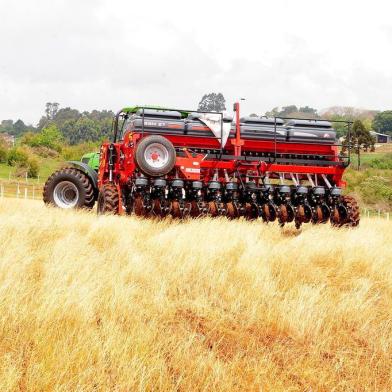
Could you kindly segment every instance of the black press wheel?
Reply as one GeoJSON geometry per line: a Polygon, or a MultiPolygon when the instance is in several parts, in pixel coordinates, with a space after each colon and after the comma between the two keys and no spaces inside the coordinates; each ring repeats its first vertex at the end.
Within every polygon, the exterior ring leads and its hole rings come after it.
{"type": "Polygon", "coordinates": [[[138,144],[136,148],[135,157],[137,165],[144,174],[151,176],[162,176],[167,174],[174,168],[176,156],[175,148],[171,142],[163,136],[155,135],[149,135],[151,136],[144,137],[138,144]]]}
{"type": "Polygon", "coordinates": [[[66,209],[69,208],[92,208],[95,202],[95,191],[91,181],[87,175],[78,169],[71,167],[65,167],[55,172],[49,177],[44,186],[43,195],[43,201],[47,204],[51,204],[57,207],[66,209]]]}
{"type": "Polygon", "coordinates": [[[333,221],[333,225],[340,227],[358,227],[360,220],[360,211],[359,206],[355,198],[351,196],[346,195],[342,197],[342,207],[338,214],[339,219],[337,223],[333,221]]]}

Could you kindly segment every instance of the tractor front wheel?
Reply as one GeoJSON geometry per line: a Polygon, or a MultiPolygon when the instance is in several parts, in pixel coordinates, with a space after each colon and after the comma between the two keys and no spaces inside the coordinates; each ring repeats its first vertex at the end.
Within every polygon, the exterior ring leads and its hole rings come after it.
{"type": "Polygon", "coordinates": [[[102,186],[99,192],[98,199],[97,213],[100,215],[105,214],[111,214],[115,215],[119,213],[119,194],[116,186],[112,184],[108,183],[102,186]]]}
{"type": "Polygon", "coordinates": [[[43,195],[43,201],[47,204],[51,204],[60,208],[93,208],[95,201],[95,191],[92,182],[86,174],[76,168],[70,167],[65,167],[55,172],[49,177],[44,186],[43,195]]]}

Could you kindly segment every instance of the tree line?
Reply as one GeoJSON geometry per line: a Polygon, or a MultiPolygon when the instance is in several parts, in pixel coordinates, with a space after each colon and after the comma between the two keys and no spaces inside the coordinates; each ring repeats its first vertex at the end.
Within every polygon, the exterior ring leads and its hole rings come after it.
{"type": "Polygon", "coordinates": [[[48,102],[45,106],[45,113],[40,119],[37,126],[27,125],[20,119],[15,122],[12,120],[3,120],[0,125],[0,131],[18,137],[28,134],[28,137],[32,138],[46,128],[51,126],[51,130],[57,130],[65,142],[73,145],[88,141],[93,142],[99,141],[110,136],[111,132],[112,119],[115,114],[110,110],[94,110],[90,112],[86,111],[82,112],[69,107],[61,108],[58,102],[48,102]]]}
{"type": "MultiPolygon", "coordinates": [[[[338,121],[349,121],[353,123],[357,120],[361,121],[364,129],[368,131],[373,130],[377,132],[384,133],[392,136],[392,110],[381,111],[361,109],[351,107],[337,106],[331,107],[321,113],[316,109],[309,106],[296,106],[295,104],[281,107],[276,107],[263,113],[251,113],[250,116],[256,116],[263,115],[269,117],[304,118],[317,119],[323,118],[331,121],[338,134],[338,137],[345,136],[347,132],[347,125],[338,121]]],[[[204,95],[198,105],[198,110],[211,111],[222,111],[226,110],[226,106],[225,99],[222,93],[210,93],[204,95]]]]}
{"type": "MultiPolygon", "coordinates": [[[[0,133],[7,133],[17,138],[27,134],[32,138],[44,129],[49,126],[58,131],[64,142],[73,145],[85,142],[98,142],[111,136],[111,129],[114,112],[110,110],[103,110],[81,111],[69,107],[61,108],[58,102],[48,102],[45,106],[44,113],[36,126],[26,125],[20,118],[16,121],[10,120],[3,120],[0,124],[0,133]]],[[[316,109],[309,106],[288,105],[281,108],[277,107],[263,113],[251,113],[250,116],[256,116],[263,115],[268,116],[298,118],[324,118],[332,121],[339,138],[347,133],[346,124],[335,121],[351,121],[360,120],[365,130],[378,132],[392,135],[392,110],[379,112],[339,106],[332,107],[321,113],[316,109]]],[[[198,111],[215,111],[220,112],[226,110],[226,102],[222,93],[212,93],[204,94],[198,105],[198,111]]]]}

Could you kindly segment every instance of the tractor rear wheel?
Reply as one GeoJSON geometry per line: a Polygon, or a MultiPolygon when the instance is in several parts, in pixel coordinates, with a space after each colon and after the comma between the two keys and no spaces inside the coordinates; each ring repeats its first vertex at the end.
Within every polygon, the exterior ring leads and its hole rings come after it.
{"type": "Polygon", "coordinates": [[[98,202],[97,211],[98,215],[107,214],[111,214],[115,215],[119,213],[119,194],[116,186],[112,184],[108,183],[102,186],[99,192],[98,198],[98,202]]]}
{"type": "Polygon", "coordinates": [[[73,167],[66,167],[56,171],[49,177],[44,186],[43,193],[43,201],[47,204],[51,204],[60,208],[93,208],[95,201],[95,190],[91,181],[87,175],[80,170],[73,167]]]}
{"type": "Polygon", "coordinates": [[[154,177],[166,175],[174,168],[176,156],[176,152],[174,146],[169,140],[162,136],[156,135],[151,135],[143,138],[136,146],[135,157],[137,165],[143,173],[154,177]]]}

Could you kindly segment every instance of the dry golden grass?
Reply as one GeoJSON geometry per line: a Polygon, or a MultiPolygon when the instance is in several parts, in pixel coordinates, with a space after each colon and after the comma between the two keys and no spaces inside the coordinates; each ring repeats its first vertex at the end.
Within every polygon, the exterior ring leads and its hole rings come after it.
{"type": "Polygon", "coordinates": [[[384,144],[380,144],[376,145],[376,147],[375,151],[378,152],[392,152],[392,143],[388,143],[384,144]]]}
{"type": "Polygon", "coordinates": [[[334,230],[329,226],[307,227],[298,235],[294,229],[241,221],[201,220],[178,223],[145,221],[132,218],[98,217],[94,214],[45,208],[39,201],[0,200],[0,391],[142,391],[146,390],[201,391],[221,391],[254,390],[271,391],[392,390],[392,224],[379,220],[363,220],[359,230],[334,230]]]}

